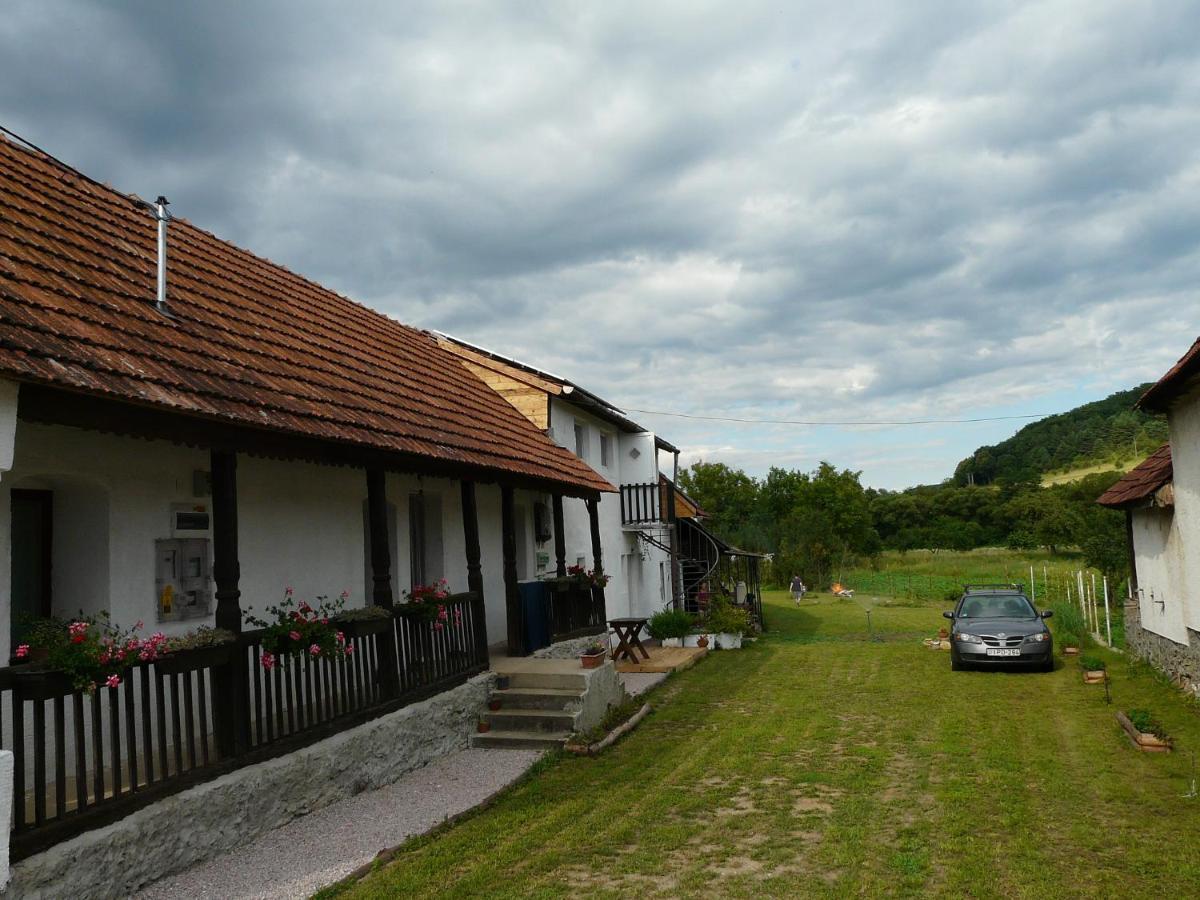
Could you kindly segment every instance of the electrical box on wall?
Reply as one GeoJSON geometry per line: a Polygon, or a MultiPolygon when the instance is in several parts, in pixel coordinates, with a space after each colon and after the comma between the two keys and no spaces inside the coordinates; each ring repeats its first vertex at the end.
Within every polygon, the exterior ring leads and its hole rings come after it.
{"type": "Polygon", "coordinates": [[[178,538],[195,537],[208,537],[210,533],[211,515],[206,504],[172,504],[170,525],[172,537],[178,538]]]}
{"type": "Polygon", "coordinates": [[[210,561],[210,541],[206,538],[173,538],[155,540],[157,621],[176,621],[208,616],[211,610],[212,600],[210,561]]]}
{"type": "Polygon", "coordinates": [[[549,569],[550,556],[548,551],[540,550],[536,554],[536,571],[539,576],[543,574],[549,569]]]}

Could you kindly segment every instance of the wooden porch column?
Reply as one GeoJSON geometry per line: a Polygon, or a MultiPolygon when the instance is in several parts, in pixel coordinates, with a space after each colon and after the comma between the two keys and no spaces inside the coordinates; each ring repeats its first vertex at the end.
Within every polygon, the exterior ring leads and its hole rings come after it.
{"type": "MultiPolygon", "coordinates": [[[[390,544],[386,490],[386,473],[381,468],[366,469],[368,512],[368,521],[373,588],[372,601],[374,605],[391,611],[393,607],[391,575],[390,544]]],[[[398,656],[396,650],[396,635],[394,626],[379,633],[377,646],[380,690],[384,697],[395,697],[399,691],[398,656]]]]}
{"type": "Polygon", "coordinates": [[[669,558],[669,563],[671,571],[671,589],[672,607],[676,610],[681,610],[683,606],[682,573],[680,562],[680,539],[677,512],[675,481],[671,481],[668,486],[667,495],[668,507],[666,513],[665,520],[668,526],[670,551],[669,558]]]}
{"type": "MultiPolygon", "coordinates": [[[[240,606],[236,467],[237,457],[234,451],[213,449],[210,454],[211,483],[212,487],[213,569],[216,602],[215,625],[239,635],[242,630],[242,613],[240,606]]],[[[249,747],[249,699],[245,653],[240,647],[231,664],[212,668],[214,703],[214,734],[220,755],[226,757],[243,754],[249,747]]]]}
{"type": "Polygon", "coordinates": [[[511,656],[524,655],[524,632],[517,572],[516,552],[515,515],[513,488],[508,485],[501,485],[502,511],[502,535],[503,575],[505,587],[508,651],[511,656]]]}
{"type": "MultiPolygon", "coordinates": [[[[594,570],[598,573],[604,572],[599,522],[598,517],[598,499],[590,498],[585,501],[588,512],[594,570]]],[[[604,588],[596,585],[593,589],[596,602],[601,608],[605,609],[605,618],[607,613],[604,588]]]]}
{"type": "Polygon", "coordinates": [[[479,603],[473,608],[479,613],[474,618],[473,624],[475,647],[480,657],[479,661],[486,664],[488,647],[484,584],[482,575],[477,503],[475,483],[463,480],[461,484],[461,493],[468,589],[479,597],[479,603]]]}
{"type": "Polygon", "coordinates": [[[553,523],[556,559],[556,575],[561,578],[566,576],[567,572],[566,561],[565,531],[563,505],[563,498],[561,494],[556,493],[552,495],[553,523]]]}

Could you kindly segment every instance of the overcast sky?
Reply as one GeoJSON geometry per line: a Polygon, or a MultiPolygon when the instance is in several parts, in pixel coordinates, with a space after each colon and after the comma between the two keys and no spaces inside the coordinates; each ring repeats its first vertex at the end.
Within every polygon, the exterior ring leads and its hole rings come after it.
{"type": "MultiPolygon", "coordinates": [[[[1034,2],[619,3],[169,2],[84,3],[68,0],[6,0],[0,20],[0,122],[92,176],[146,197],[167,194],[175,213],[408,323],[449,332],[561,374],[626,409],[777,420],[968,418],[1058,411],[1161,375],[1200,331],[1200,4],[1192,2],[1034,2]]],[[[822,459],[864,471],[864,482],[889,488],[943,479],[976,446],[1004,438],[1023,422],[866,429],[710,423],[638,412],[631,416],[685,449],[684,463],[700,457],[763,473],[771,465],[809,469],[822,459]]]]}

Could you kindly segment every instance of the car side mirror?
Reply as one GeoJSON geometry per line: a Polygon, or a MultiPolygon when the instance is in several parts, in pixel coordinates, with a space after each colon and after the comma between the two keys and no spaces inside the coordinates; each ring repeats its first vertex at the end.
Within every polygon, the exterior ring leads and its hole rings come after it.
{"type": "Polygon", "coordinates": [[[944,618],[949,619],[954,619],[954,613],[950,611],[944,611],[942,614],[944,618]]]}
{"type": "Polygon", "coordinates": [[[1041,618],[1046,619],[1053,617],[1053,611],[1049,610],[1044,610],[1046,611],[1041,612],[1041,618]]]}

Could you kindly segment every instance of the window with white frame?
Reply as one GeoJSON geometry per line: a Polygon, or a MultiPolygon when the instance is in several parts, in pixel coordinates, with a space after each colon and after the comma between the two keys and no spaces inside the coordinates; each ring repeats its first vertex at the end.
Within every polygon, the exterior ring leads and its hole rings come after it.
{"type": "Polygon", "coordinates": [[[611,466],[612,456],[612,445],[613,437],[610,433],[601,432],[600,437],[600,462],[602,466],[607,467],[611,466]]]}

